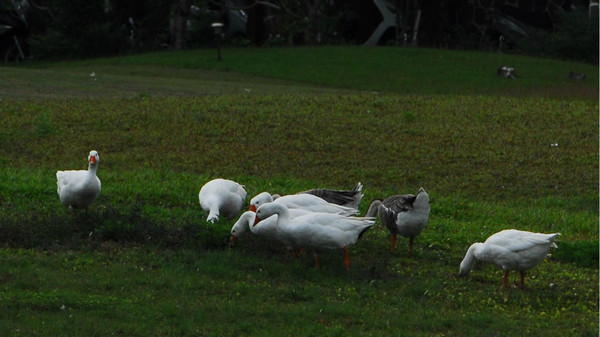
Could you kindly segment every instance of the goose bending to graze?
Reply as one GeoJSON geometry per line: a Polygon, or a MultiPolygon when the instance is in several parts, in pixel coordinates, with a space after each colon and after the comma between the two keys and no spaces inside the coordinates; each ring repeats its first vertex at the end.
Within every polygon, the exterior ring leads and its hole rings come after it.
{"type": "Polygon", "coordinates": [[[88,159],[89,164],[87,170],[76,170],[56,171],[57,185],[57,192],[62,204],[72,209],[83,208],[87,209],[89,205],[95,201],[99,197],[101,190],[101,183],[96,174],[100,158],[97,151],[93,150],[89,152],[88,159]]]}
{"type": "MultiPolygon", "coordinates": [[[[255,222],[255,212],[251,211],[247,211],[243,213],[232,227],[231,232],[231,237],[230,239],[231,243],[235,245],[240,237],[249,231],[253,234],[271,241],[280,241],[275,225],[278,216],[274,215],[262,220],[260,226],[254,226],[255,222]]],[[[310,213],[310,211],[299,209],[290,209],[289,211],[292,218],[310,213]]]]}
{"type": "MultiPolygon", "coordinates": [[[[282,203],[271,202],[263,205],[258,208],[256,212],[256,216],[259,221],[255,226],[260,227],[263,219],[267,219],[273,215],[278,215],[275,225],[279,237],[284,243],[288,250],[297,250],[303,248],[314,250],[315,254],[320,252],[334,250],[343,250],[344,254],[344,266],[349,270],[350,262],[348,251],[348,247],[356,242],[361,235],[375,223],[374,218],[354,217],[349,217],[331,213],[315,212],[292,218],[288,207],[282,203]]],[[[316,264],[319,265],[319,258],[316,254],[316,264]]]]}
{"type": "Polygon", "coordinates": [[[270,217],[264,220],[263,226],[258,227],[254,227],[255,219],[255,213],[251,211],[247,211],[243,213],[232,227],[231,232],[230,242],[235,245],[240,237],[249,231],[256,235],[263,236],[269,240],[277,240],[277,235],[275,225],[276,217],[270,217]]]}
{"type": "Polygon", "coordinates": [[[391,250],[395,252],[397,237],[398,234],[409,238],[409,253],[412,254],[413,250],[415,237],[421,234],[427,223],[430,211],[429,196],[425,190],[421,187],[417,195],[408,194],[406,195],[397,195],[391,196],[383,200],[374,200],[369,207],[366,216],[373,216],[378,213],[381,223],[387,227],[391,235],[391,250]]]}
{"type": "Polygon", "coordinates": [[[356,209],[358,209],[363,196],[365,195],[362,192],[363,186],[359,181],[352,190],[338,190],[319,188],[303,191],[296,194],[311,194],[319,197],[327,202],[356,209]]]}
{"type": "Polygon", "coordinates": [[[256,211],[261,205],[274,202],[286,205],[289,209],[303,209],[314,212],[318,212],[333,213],[348,216],[358,214],[358,209],[353,208],[330,203],[312,194],[298,194],[282,196],[274,200],[272,196],[267,192],[262,192],[250,200],[250,211],[256,211]]]}
{"type": "Polygon", "coordinates": [[[207,220],[209,222],[214,222],[218,221],[220,214],[228,218],[234,218],[240,213],[246,197],[246,193],[244,186],[234,181],[218,178],[208,182],[200,189],[199,196],[200,205],[204,211],[208,213],[207,220]]]}
{"type": "Polygon", "coordinates": [[[492,235],[483,243],[475,243],[470,246],[465,256],[460,265],[459,276],[466,276],[471,270],[475,260],[492,263],[501,267],[504,271],[502,286],[506,286],[508,281],[508,274],[510,270],[517,270],[520,274],[520,286],[524,288],[525,280],[525,272],[543,261],[551,248],[557,248],[554,241],[561,233],[556,233],[548,234],[531,232],[512,229],[504,230],[492,235]]]}

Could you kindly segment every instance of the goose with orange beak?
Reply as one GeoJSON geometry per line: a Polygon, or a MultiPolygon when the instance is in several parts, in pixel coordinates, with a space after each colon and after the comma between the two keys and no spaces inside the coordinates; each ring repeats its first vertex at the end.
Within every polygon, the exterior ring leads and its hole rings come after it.
{"type": "Polygon", "coordinates": [[[315,212],[292,218],[288,207],[282,203],[270,202],[257,208],[256,217],[259,221],[255,226],[261,226],[260,219],[266,219],[277,214],[275,225],[278,235],[288,250],[295,251],[304,248],[314,251],[316,259],[315,263],[317,267],[320,263],[319,253],[334,250],[342,250],[344,255],[344,264],[347,270],[350,266],[349,246],[355,244],[361,235],[375,224],[374,218],[352,217],[329,213],[315,212]]]}
{"type": "Polygon", "coordinates": [[[91,150],[88,156],[88,170],[69,170],[56,172],[57,184],[57,190],[61,203],[71,209],[87,209],[92,203],[98,199],[101,191],[101,181],[96,175],[99,162],[99,155],[97,151],[91,150]]]}
{"type": "Polygon", "coordinates": [[[553,233],[549,234],[541,233],[537,233],[512,229],[508,229],[499,232],[488,237],[486,241],[482,243],[475,243],[470,246],[463,260],[460,265],[459,276],[465,276],[470,272],[476,260],[495,264],[499,266],[503,269],[504,273],[502,284],[503,287],[507,286],[509,271],[514,270],[519,271],[520,275],[520,287],[525,287],[525,272],[534,267],[544,260],[551,248],[558,248],[554,241],[561,233],[553,233]]]}
{"type": "MultiPolygon", "coordinates": [[[[245,211],[238,219],[232,227],[230,240],[233,246],[236,244],[239,238],[249,232],[259,237],[276,242],[281,242],[275,224],[277,220],[277,215],[271,216],[261,221],[256,216],[255,212],[251,211],[245,211]],[[260,222],[260,226],[256,225],[260,222]]],[[[299,209],[290,209],[290,216],[295,217],[308,214],[310,211],[299,209]]]]}
{"type": "Polygon", "coordinates": [[[338,214],[349,216],[358,214],[358,209],[353,208],[330,203],[312,194],[298,194],[282,196],[274,200],[271,194],[267,192],[262,192],[250,200],[250,210],[255,211],[262,205],[269,203],[276,203],[285,205],[289,209],[303,209],[308,211],[338,214]]]}

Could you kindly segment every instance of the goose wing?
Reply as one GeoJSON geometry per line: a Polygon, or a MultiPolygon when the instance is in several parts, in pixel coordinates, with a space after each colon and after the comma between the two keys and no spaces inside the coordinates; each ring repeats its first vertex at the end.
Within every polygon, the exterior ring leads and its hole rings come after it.
{"type": "Polygon", "coordinates": [[[554,245],[553,240],[559,235],[558,233],[548,234],[530,232],[511,229],[509,230],[504,230],[493,235],[488,238],[484,243],[500,246],[512,252],[519,252],[531,249],[536,246],[545,245],[554,245]]]}
{"type": "Polygon", "coordinates": [[[381,203],[393,212],[398,213],[402,212],[406,212],[413,209],[413,204],[417,196],[410,194],[404,195],[395,195],[387,198],[381,203]]]}
{"type": "Polygon", "coordinates": [[[359,181],[353,190],[337,190],[318,188],[305,191],[298,193],[301,194],[311,194],[316,196],[330,203],[354,208],[358,208],[358,206],[363,196],[362,191],[363,186],[359,181]]]}

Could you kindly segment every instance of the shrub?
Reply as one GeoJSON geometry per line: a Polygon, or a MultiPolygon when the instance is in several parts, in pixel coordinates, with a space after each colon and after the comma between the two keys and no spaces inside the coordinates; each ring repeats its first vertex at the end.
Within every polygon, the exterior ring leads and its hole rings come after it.
{"type": "Polygon", "coordinates": [[[31,45],[32,53],[36,58],[47,59],[85,58],[123,54],[132,50],[139,51],[155,50],[160,48],[169,40],[169,16],[171,4],[163,1],[112,1],[108,4],[103,0],[75,0],[71,1],[61,0],[53,0],[51,6],[54,20],[49,20],[45,17],[40,17],[39,13],[31,16],[32,35],[29,41],[31,45]],[[132,36],[132,27],[129,18],[133,19],[135,30],[132,36]]]}
{"type": "Polygon", "coordinates": [[[32,54],[39,58],[81,58],[117,54],[127,46],[127,34],[125,25],[117,23],[106,9],[104,0],[55,0],[52,7],[55,18],[45,29],[37,28],[41,32],[32,39],[31,44],[32,54]]]}
{"type": "Polygon", "coordinates": [[[599,58],[598,54],[599,48],[598,15],[588,19],[587,13],[579,11],[572,11],[559,14],[553,31],[549,32],[543,31],[538,31],[530,41],[523,43],[522,48],[526,53],[542,56],[546,56],[598,64],[599,58]]]}

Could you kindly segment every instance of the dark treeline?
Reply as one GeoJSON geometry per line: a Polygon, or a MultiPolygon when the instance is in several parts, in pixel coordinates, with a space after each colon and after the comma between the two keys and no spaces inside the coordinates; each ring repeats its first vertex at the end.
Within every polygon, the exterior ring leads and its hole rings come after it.
{"type": "Polygon", "coordinates": [[[569,59],[593,63],[598,63],[598,9],[589,7],[589,0],[515,0],[511,1],[473,0],[245,0],[0,0],[5,12],[18,5],[22,9],[28,25],[26,40],[27,52],[37,59],[67,59],[114,55],[157,50],[212,47],[219,36],[224,44],[240,46],[325,45],[348,44],[420,46],[425,47],[482,50],[498,52],[516,52],[569,59]],[[218,35],[210,25],[216,22],[224,23],[223,33],[218,35]]]}

